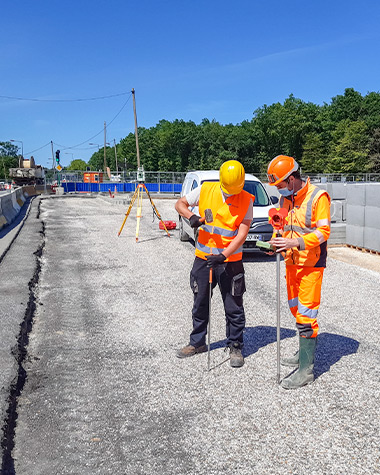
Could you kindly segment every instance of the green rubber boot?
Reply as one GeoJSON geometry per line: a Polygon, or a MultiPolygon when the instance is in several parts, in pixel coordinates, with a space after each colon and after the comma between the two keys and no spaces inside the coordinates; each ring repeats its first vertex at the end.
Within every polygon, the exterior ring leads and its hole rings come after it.
{"type": "Polygon", "coordinates": [[[281,365],[291,367],[295,367],[299,366],[299,351],[297,351],[294,355],[288,358],[281,358],[281,365]]]}
{"type": "Polygon", "coordinates": [[[306,385],[314,381],[314,376],[313,372],[314,366],[314,360],[317,341],[317,338],[305,338],[299,337],[299,369],[281,381],[281,386],[286,389],[296,389],[306,385]]]}

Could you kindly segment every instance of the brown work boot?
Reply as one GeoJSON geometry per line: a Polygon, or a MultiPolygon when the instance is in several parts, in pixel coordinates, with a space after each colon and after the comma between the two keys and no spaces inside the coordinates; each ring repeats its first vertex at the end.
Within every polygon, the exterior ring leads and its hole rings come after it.
{"type": "Polygon", "coordinates": [[[184,358],[194,356],[195,354],[202,353],[207,351],[207,346],[205,345],[199,347],[195,347],[191,345],[188,345],[177,351],[177,357],[180,358],[184,358]]]}
{"type": "Polygon", "coordinates": [[[239,343],[235,342],[230,348],[230,363],[231,367],[242,367],[244,364],[244,358],[242,355],[241,349],[239,343]]]}

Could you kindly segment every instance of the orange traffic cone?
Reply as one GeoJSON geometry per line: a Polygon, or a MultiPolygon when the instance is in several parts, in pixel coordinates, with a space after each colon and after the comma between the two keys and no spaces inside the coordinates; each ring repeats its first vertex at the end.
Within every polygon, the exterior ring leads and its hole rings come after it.
{"type": "Polygon", "coordinates": [[[117,186],[115,185],[114,195],[116,195],[118,193],[117,190],[117,186]]]}

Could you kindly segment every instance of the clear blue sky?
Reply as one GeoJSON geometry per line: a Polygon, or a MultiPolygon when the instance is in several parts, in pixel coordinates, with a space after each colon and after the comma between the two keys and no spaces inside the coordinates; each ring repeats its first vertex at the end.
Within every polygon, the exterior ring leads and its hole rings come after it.
{"type": "Polygon", "coordinates": [[[72,102],[40,102],[0,98],[0,142],[11,139],[23,141],[25,156],[32,151],[37,163],[47,166],[51,157],[51,139],[61,151],[61,162],[64,167],[74,158],[88,160],[94,151],[88,143],[104,144],[103,122],[109,123],[119,113],[107,130],[107,141],[118,141],[134,130],[131,88],[135,88],[138,126],[151,127],[161,120],[185,119],[198,123],[204,118],[214,119],[224,124],[251,120],[254,110],[261,106],[286,99],[291,93],[302,100],[322,104],[351,86],[364,95],[369,91],[380,91],[380,0],[234,0],[191,0],[131,1],[127,0],[88,1],[76,0],[55,1],[2,0],[1,5],[1,37],[0,96],[56,100],[83,99],[125,93],[129,94],[103,100],[72,102]]]}

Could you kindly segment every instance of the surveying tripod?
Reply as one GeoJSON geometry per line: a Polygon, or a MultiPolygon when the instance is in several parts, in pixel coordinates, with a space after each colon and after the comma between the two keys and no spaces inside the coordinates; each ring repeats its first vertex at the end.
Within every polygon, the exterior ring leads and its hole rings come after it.
{"type": "Polygon", "coordinates": [[[138,242],[140,223],[142,212],[142,199],[143,191],[145,191],[149,199],[155,214],[161,222],[168,236],[170,237],[170,234],[167,229],[165,224],[160,215],[144,183],[139,183],[132,197],[131,202],[127,211],[121,227],[117,235],[120,236],[126,221],[129,215],[133,205],[137,198],[137,213],[136,218],[137,216],[136,231],[136,242],[138,242]]]}

